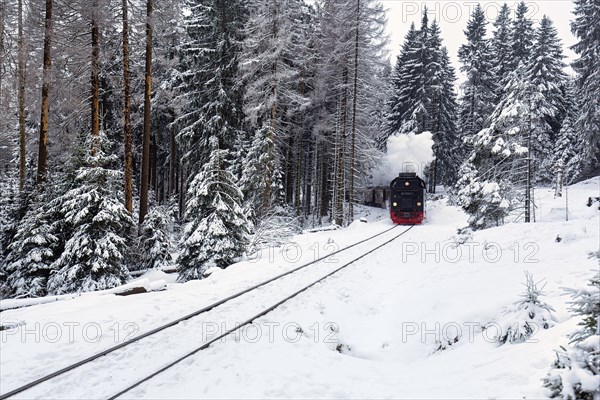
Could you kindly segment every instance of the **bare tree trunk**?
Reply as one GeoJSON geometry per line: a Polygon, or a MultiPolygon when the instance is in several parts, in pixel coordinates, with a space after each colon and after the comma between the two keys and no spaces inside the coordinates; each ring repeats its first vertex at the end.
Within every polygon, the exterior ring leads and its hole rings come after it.
{"type": "Polygon", "coordinates": [[[313,158],[313,146],[311,142],[307,142],[307,146],[304,152],[305,161],[304,172],[304,180],[303,184],[304,190],[304,218],[306,221],[308,214],[312,212],[312,190],[314,182],[314,166],[315,164],[313,158]]]}
{"type": "Polygon", "coordinates": [[[19,189],[23,190],[25,184],[26,174],[26,153],[25,98],[25,50],[23,40],[23,0],[19,0],[18,3],[18,112],[19,134],[19,189]]]}
{"type": "MultiPolygon", "coordinates": [[[[276,108],[275,101],[271,107],[270,118],[270,124],[268,134],[269,141],[268,146],[268,159],[273,160],[275,159],[274,148],[275,135],[276,123],[276,108]]],[[[275,171],[266,171],[265,180],[265,190],[263,196],[262,213],[266,212],[271,206],[273,177],[275,171]]],[[[273,65],[273,72],[275,72],[275,65],[273,65]]],[[[273,91],[274,95],[276,90],[274,86],[273,91]]]]}
{"type": "Polygon", "coordinates": [[[558,168],[556,180],[555,194],[554,197],[562,197],[563,185],[564,180],[563,175],[564,171],[563,164],[561,163],[558,168]]]}
{"type": "MultiPolygon", "coordinates": [[[[296,161],[295,176],[294,200],[296,213],[297,216],[301,216],[302,212],[301,203],[302,175],[303,168],[302,161],[302,135],[300,132],[297,136],[295,150],[296,161]]],[[[299,129],[303,129],[302,124],[299,129]]]]}
{"type": "Polygon", "coordinates": [[[130,83],[129,62],[129,34],[128,11],[128,0],[122,0],[123,36],[122,40],[123,52],[123,65],[124,87],[124,156],[125,160],[124,171],[124,182],[125,204],[126,209],[131,213],[133,210],[133,190],[132,186],[133,174],[133,146],[131,118],[130,112],[131,108],[130,83]]]}
{"type": "Polygon", "coordinates": [[[157,134],[151,134],[151,158],[150,163],[151,167],[152,187],[155,193],[156,201],[160,200],[159,199],[158,192],[158,162],[157,139],[157,134]]]}
{"type": "MultiPolygon", "coordinates": [[[[5,97],[3,94],[3,79],[5,67],[4,66],[5,46],[4,41],[4,37],[6,13],[6,6],[4,1],[0,0],[0,108],[3,107],[3,100],[5,97]]],[[[22,9],[21,0],[19,0],[18,6],[21,11],[22,9]]],[[[20,15],[22,16],[22,10],[20,15]]]]}
{"type": "Polygon", "coordinates": [[[349,164],[350,177],[349,200],[348,198],[349,205],[348,210],[349,214],[348,219],[350,224],[354,219],[354,207],[355,175],[355,153],[356,131],[356,113],[358,92],[357,94],[358,86],[358,66],[359,44],[360,7],[360,0],[357,0],[356,34],[355,37],[354,82],[353,110],[350,157],[349,164]]]}
{"type": "Polygon", "coordinates": [[[41,184],[46,180],[47,168],[47,138],[49,122],[49,92],[50,88],[51,56],[52,22],[52,8],[53,4],[52,0],[46,0],[45,4],[46,8],[45,13],[44,43],[43,66],[42,98],[41,105],[40,132],[38,147],[38,160],[37,183],[41,184]]]}
{"type": "Polygon", "coordinates": [[[97,149],[100,125],[99,122],[99,29],[98,0],[94,0],[92,7],[91,36],[92,53],[91,66],[91,115],[92,155],[94,155],[97,149]]]}
{"type": "Polygon", "coordinates": [[[344,220],[344,215],[343,208],[345,196],[345,167],[346,149],[345,145],[346,139],[346,133],[348,97],[348,69],[345,65],[343,68],[343,84],[342,93],[340,101],[339,117],[338,127],[336,135],[336,161],[334,177],[335,181],[334,188],[334,192],[333,217],[336,224],[342,227],[344,220]]]}
{"type": "Polygon", "coordinates": [[[168,191],[168,196],[172,196],[174,194],[176,186],[175,177],[176,170],[175,137],[175,132],[173,127],[171,127],[170,130],[169,156],[169,168],[168,191]]]}
{"type": "Polygon", "coordinates": [[[152,24],[153,0],[147,0],[146,31],[145,77],[144,112],[144,125],[143,144],[142,167],[142,178],[140,194],[140,206],[139,223],[141,226],[148,211],[148,196],[149,184],[150,162],[150,122],[151,100],[152,70],[152,39],[153,29],[152,24]]]}

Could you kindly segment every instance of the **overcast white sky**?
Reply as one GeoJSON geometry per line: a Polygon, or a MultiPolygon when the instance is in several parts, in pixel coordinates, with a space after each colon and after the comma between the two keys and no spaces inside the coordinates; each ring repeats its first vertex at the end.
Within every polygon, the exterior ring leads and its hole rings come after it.
{"type": "MultiPolygon", "coordinates": [[[[488,35],[493,31],[493,23],[504,1],[438,0],[412,1],[406,0],[383,0],[382,2],[388,10],[388,31],[390,35],[390,50],[393,63],[410,25],[414,21],[418,29],[420,25],[422,11],[426,5],[431,20],[437,19],[440,23],[444,44],[448,49],[458,74],[459,66],[457,55],[458,49],[465,40],[464,30],[471,13],[477,3],[481,3],[490,22],[488,26],[488,35]]],[[[570,21],[574,18],[572,12],[574,6],[572,1],[558,0],[532,1],[526,0],[529,10],[529,17],[537,24],[546,13],[553,21],[563,42],[567,64],[575,58],[575,54],[568,47],[576,42],[576,38],[570,32],[570,21]]],[[[505,1],[514,13],[519,2],[515,0],[505,1]]]]}

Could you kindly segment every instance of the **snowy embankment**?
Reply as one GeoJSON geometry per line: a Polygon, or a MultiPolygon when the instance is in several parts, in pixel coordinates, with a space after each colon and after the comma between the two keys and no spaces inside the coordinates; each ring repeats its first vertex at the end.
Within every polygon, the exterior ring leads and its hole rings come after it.
{"type": "MultiPolygon", "coordinates": [[[[599,251],[599,212],[597,206],[586,207],[587,197],[599,195],[599,177],[569,188],[570,214],[568,223],[564,221],[564,199],[553,199],[552,190],[538,189],[537,224],[512,224],[477,232],[462,245],[456,248],[456,229],[465,225],[466,217],[458,208],[446,206],[444,200],[429,205],[427,225],[415,227],[397,241],[368,256],[256,321],[242,332],[210,347],[128,393],[125,397],[154,398],[307,397],[400,398],[543,398],[545,394],[541,381],[555,357],[553,350],[568,343],[567,336],[580,321],[570,315],[563,287],[584,287],[599,263],[590,253],[599,251]],[[527,343],[498,345],[493,341],[504,308],[516,302],[523,291],[524,271],[532,273],[536,281],[546,279],[543,301],[554,307],[555,326],[547,330],[539,329],[527,343]]],[[[357,222],[342,230],[308,233],[294,237],[294,244],[282,249],[266,249],[258,259],[240,263],[200,281],[169,285],[169,290],[126,297],[112,296],[87,296],[0,313],[0,324],[13,327],[1,332],[0,373],[0,394],[42,375],[209,304],[239,290],[390,227],[383,211],[369,209],[368,223],[357,222]]],[[[188,321],[172,329],[166,336],[104,358],[94,367],[71,373],[54,383],[23,394],[21,398],[104,398],[206,341],[207,337],[228,329],[284,296],[301,278],[293,278],[264,288],[259,295],[248,297],[211,313],[199,322],[188,321]],[[131,361],[136,368],[124,368],[131,361]]],[[[374,243],[356,248],[309,273],[311,278],[324,274],[326,269],[367,251],[374,243]]]]}

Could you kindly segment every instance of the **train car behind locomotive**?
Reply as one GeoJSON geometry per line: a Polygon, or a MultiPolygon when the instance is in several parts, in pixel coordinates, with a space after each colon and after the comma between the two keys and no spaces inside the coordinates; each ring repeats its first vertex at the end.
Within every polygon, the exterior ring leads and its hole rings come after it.
{"type": "Polygon", "coordinates": [[[414,173],[400,173],[398,177],[393,180],[390,185],[390,215],[393,222],[397,224],[411,225],[416,224],[421,224],[425,217],[425,192],[426,186],[424,181],[414,173]]]}

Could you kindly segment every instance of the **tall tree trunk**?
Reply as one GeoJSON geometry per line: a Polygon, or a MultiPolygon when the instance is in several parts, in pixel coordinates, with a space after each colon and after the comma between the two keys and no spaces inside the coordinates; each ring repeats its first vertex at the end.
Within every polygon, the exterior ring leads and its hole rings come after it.
{"type": "Polygon", "coordinates": [[[312,212],[312,189],[315,181],[314,179],[315,175],[313,171],[314,171],[313,148],[312,142],[308,141],[306,147],[302,147],[305,159],[304,176],[304,181],[303,185],[304,189],[304,217],[305,219],[309,216],[307,215],[312,212]]]}
{"type": "Polygon", "coordinates": [[[25,98],[25,51],[23,39],[23,0],[18,0],[18,112],[19,134],[19,189],[23,191],[26,177],[26,153],[25,98]]]}
{"type": "MultiPolygon", "coordinates": [[[[5,97],[3,94],[3,78],[5,67],[4,68],[5,52],[5,47],[4,38],[5,34],[6,6],[4,0],[0,0],[0,108],[3,108],[3,100],[5,97]]],[[[21,0],[19,0],[18,6],[21,11],[22,9],[21,0]]],[[[20,16],[22,17],[22,10],[20,16]]]]}
{"type": "Polygon", "coordinates": [[[170,127],[170,132],[169,155],[169,168],[168,191],[168,195],[169,197],[173,195],[175,191],[176,185],[175,179],[176,167],[176,157],[175,150],[176,152],[175,141],[175,131],[173,127],[170,127]]]}
{"type": "MultiPolygon", "coordinates": [[[[297,216],[301,216],[302,212],[301,207],[301,199],[302,177],[302,150],[301,146],[302,140],[302,136],[300,132],[297,136],[295,146],[295,159],[296,163],[295,168],[294,196],[294,203],[297,216]]],[[[302,124],[299,129],[303,129],[302,124]]]]}
{"type": "Polygon", "coordinates": [[[334,191],[333,217],[336,224],[342,227],[344,220],[344,215],[343,208],[345,196],[345,168],[346,148],[345,144],[346,140],[347,110],[348,104],[348,69],[345,65],[343,68],[343,84],[338,117],[338,127],[336,137],[336,145],[335,150],[337,154],[334,177],[335,180],[334,191]]]}
{"type": "Polygon", "coordinates": [[[133,190],[132,186],[133,174],[133,144],[131,118],[130,112],[131,108],[130,85],[129,60],[129,34],[128,11],[128,0],[122,0],[123,36],[122,40],[123,52],[123,66],[124,88],[124,107],[123,111],[124,119],[124,182],[125,204],[126,209],[131,213],[133,210],[133,190]]]}
{"type": "Polygon", "coordinates": [[[323,186],[325,186],[323,183],[324,170],[324,166],[323,157],[320,157],[321,153],[319,150],[319,141],[317,138],[317,144],[314,150],[315,174],[315,180],[314,178],[315,186],[315,209],[313,214],[317,217],[317,221],[319,225],[322,223],[322,216],[327,214],[323,211],[327,206],[323,204],[324,202],[323,186]]]}
{"type": "Polygon", "coordinates": [[[100,125],[99,124],[99,29],[98,0],[94,0],[92,6],[91,37],[92,52],[91,67],[91,123],[92,145],[92,155],[95,155],[98,145],[98,141],[100,125]]]}
{"type": "Polygon", "coordinates": [[[360,7],[360,0],[357,0],[357,7],[356,30],[355,38],[354,81],[353,111],[352,120],[351,147],[350,151],[349,170],[350,174],[349,203],[349,223],[353,222],[354,216],[354,206],[353,208],[355,185],[355,163],[356,165],[355,157],[356,127],[356,113],[358,92],[357,94],[358,86],[358,66],[359,44],[360,7]]]}
{"type": "MultiPolygon", "coordinates": [[[[275,101],[271,107],[270,116],[270,124],[268,134],[268,160],[275,160],[275,149],[274,147],[276,123],[276,108],[275,101]]],[[[265,190],[263,196],[262,213],[266,212],[271,206],[273,177],[275,173],[274,169],[271,171],[267,170],[264,178],[265,184],[265,190]]],[[[273,93],[274,95],[276,90],[273,86],[273,93]]],[[[273,64],[273,73],[275,68],[273,64]]]]}
{"type": "Polygon", "coordinates": [[[142,167],[142,178],[140,194],[140,204],[139,223],[141,226],[148,211],[148,196],[149,184],[150,162],[150,122],[151,100],[152,70],[152,39],[153,29],[152,24],[153,0],[147,0],[146,17],[146,42],[145,65],[145,82],[144,105],[144,123],[143,144],[142,167]]]}
{"type": "Polygon", "coordinates": [[[294,180],[295,167],[294,163],[295,161],[293,156],[294,152],[293,150],[295,146],[294,137],[290,134],[286,151],[286,180],[285,184],[286,192],[286,204],[291,204],[293,200],[294,180]]]}
{"type": "Polygon", "coordinates": [[[155,196],[157,201],[159,200],[158,191],[158,163],[159,165],[157,146],[157,134],[151,134],[151,158],[150,163],[151,167],[152,187],[155,192],[155,196]]]}
{"type": "Polygon", "coordinates": [[[47,138],[49,122],[49,100],[51,64],[51,59],[52,19],[52,12],[53,0],[46,0],[45,4],[46,8],[45,13],[44,43],[43,64],[42,93],[41,109],[40,128],[40,133],[38,147],[38,158],[37,183],[41,184],[45,181],[47,172],[47,138]]]}

